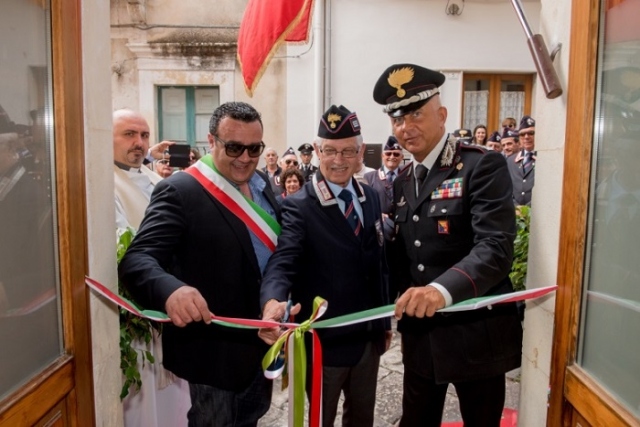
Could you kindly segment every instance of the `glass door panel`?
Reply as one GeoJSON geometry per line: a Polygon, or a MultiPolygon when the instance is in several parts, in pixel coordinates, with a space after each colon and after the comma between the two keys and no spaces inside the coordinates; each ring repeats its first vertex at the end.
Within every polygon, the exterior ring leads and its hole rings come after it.
{"type": "Polygon", "coordinates": [[[53,107],[51,86],[50,29],[48,2],[29,2],[10,0],[2,3],[0,17],[0,52],[2,76],[0,83],[0,344],[0,400],[34,377],[63,353],[61,319],[59,307],[60,285],[57,258],[57,229],[54,169],[53,107]]]}

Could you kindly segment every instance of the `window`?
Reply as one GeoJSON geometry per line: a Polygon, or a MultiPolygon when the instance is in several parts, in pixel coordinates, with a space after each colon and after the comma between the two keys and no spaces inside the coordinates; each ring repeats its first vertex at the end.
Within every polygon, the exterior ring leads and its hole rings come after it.
{"type": "Polygon", "coordinates": [[[489,132],[500,129],[502,120],[507,117],[512,117],[519,121],[523,115],[530,114],[532,93],[532,75],[522,74],[505,75],[501,74],[464,74],[463,116],[463,128],[472,129],[476,126],[482,124],[486,125],[489,132]]]}
{"type": "Polygon", "coordinates": [[[169,140],[188,144],[192,146],[206,148],[208,145],[207,138],[209,126],[209,120],[214,109],[219,106],[219,87],[185,86],[172,86],[170,87],[158,87],[159,135],[159,140],[169,140]]]}

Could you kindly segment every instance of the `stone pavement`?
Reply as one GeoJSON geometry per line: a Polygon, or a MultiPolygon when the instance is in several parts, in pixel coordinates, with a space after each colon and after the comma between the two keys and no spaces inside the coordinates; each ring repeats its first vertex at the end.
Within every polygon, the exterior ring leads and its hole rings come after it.
{"type": "MultiPolygon", "coordinates": [[[[389,351],[382,356],[378,377],[377,396],[374,427],[390,427],[397,423],[401,415],[402,380],[403,368],[401,356],[399,335],[395,331],[395,320],[393,322],[394,337],[389,351]]],[[[281,391],[281,382],[277,379],[274,383],[274,390],[271,408],[258,424],[259,427],[286,427],[288,419],[288,390],[281,391]]],[[[517,409],[519,404],[520,386],[519,380],[520,376],[520,369],[507,373],[505,408],[517,409]]],[[[443,417],[443,422],[461,421],[455,390],[452,386],[449,386],[443,417]]],[[[342,398],[338,410],[335,426],[341,426],[341,412],[342,398]]]]}

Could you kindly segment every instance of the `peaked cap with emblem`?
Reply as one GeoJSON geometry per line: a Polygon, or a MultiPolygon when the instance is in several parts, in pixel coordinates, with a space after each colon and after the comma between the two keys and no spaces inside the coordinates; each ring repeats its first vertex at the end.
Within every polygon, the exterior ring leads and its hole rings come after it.
{"type": "Polygon", "coordinates": [[[389,137],[383,148],[383,151],[401,151],[402,149],[397,140],[394,136],[389,136],[389,137]]]}
{"type": "Polygon", "coordinates": [[[488,138],[487,141],[492,142],[500,142],[502,138],[499,132],[498,131],[494,131],[488,138]]]}
{"type": "Polygon", "coordinates": [[[289,155],[293,155],[297,157],[295,152],[293,148],[291,147],[290,147],[283,153],[283,157],[289,155]]]}
{"type": "Polygon", "coordinates": [[[439,87],[445,82],[445,77],[442,73],[412,64],[395,64],[386,69],[378,80],[374,88],[373,97],[376,102],[384,106],[383,111],[392,117],[401,117],[423,106],[430,98],[439,93],[439,87]]]}
{"type": "Polygon", "coordinates": [[[298,151],[301,153],[306,154],[310,154],[313,150],[313,149],[312,145],[308,143],[304,143],[298,147],[298,151]]]}
{"type": "Polygon", "coordinates": [[[469,144],[472,138],[472,134],[471,130],[467,129],[458,129],[453,132],[453,136],[457,138],[460,141],[464,143],[469,144]]]}
{"type": "Polygon", "coordinates": [[[527,115],[524,115],[520,121],[519,130],[522,130],[528,128],[535,127],[535,121],[531,116],[527,115]]]}
{"type": "Polygon", "coordinates": [[[355,112],[352,112],[342,105],[338,106],[332,105],[323,115],[320,121],[318,132],[318,137],[331,140],[350,138],[361,134],[361,131],[359,121],[355,112]]]}
{"type": "Polygon", "coordinates": [[[511,128],[507,128],[505,127],[503,131],[502,138],[503,139],[508,138],[512,138],[517,141],[519,140],[519,134],[517,130],[511,128]]]}

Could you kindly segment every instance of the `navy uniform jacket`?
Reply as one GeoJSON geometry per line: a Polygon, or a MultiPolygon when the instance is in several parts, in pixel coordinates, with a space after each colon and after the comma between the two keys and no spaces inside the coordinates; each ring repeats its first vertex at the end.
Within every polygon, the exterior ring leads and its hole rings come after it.
{"type": "Polygon", "coordinates": [[[299,168],[299,169],[302,173],[304,177],[305,182],[307,182],[311,180],[314,174],[318,171],[318,167],[311,164],[309,164],[309,166],[307,170],[304,169],[304,165],[300,163],[299,168]]]}
{"type": "Polygon", "coordinates": [[[524,149],[518,152],[513,154],[507,158],[507,162],[513,186],[513,200],[516,205],[531,205],[532,190],[534,186],[535,173],[536,151],[531,152],[533,155],[531,164],[528,168],[526,174],[523,167],[524,159],[524,149]]]}
{"type": "MultiPolygon", "coordinates": [[[[388,304],[387,279],[379,203],[376,193],[370,188],[353,181],[364,215],[362,238],[356,237],[320,172],[316,172],[311,182],[305,184],[301,190],[283,200],[282,209],[282,232],[278,240],[278,245],[266,268],[260,294],[261,307],[270,299],[286,301],[290,292],[293,303],[301,303],[302,309],[295,320],[301,322],[308,319],[312,312],[314,297],[319,296],[328,301],[328,308],[322,319],[330,318],[388,304]]],[[[327,366],[353,366],[360,360],[367,342],[373,342],[381,354],[384,350],[385,333],[388,322],[380,319],[345,327],[318,330],[323,349],[323,363],[327,366]]]]}
{"type": "MultiPolygon", "coordinates": [[[[259,294],[261,275],[258,263],[247,226],[201,186],[189,173],[179,173],[161,181],[155,187],[143,221],[133,242],[119,265],[120,278],[135,300],[146,309],[165,311],[165,303],[171,293],[184,284],[197,288],[206,300],[210,311],[216,315],[256,319],[260,318],[259,294]]],[[[164,367],[190,383],[203,384],[227,390],[238,391],[246,389],[254,378],[268,347],[257,335],[256,330],[245,330],[200,322],[194,322],[181,329],[170,323],[164,325],[162,335],[164,367]]],[[[279,208],[268,184],[263,193],[278,214],[279,208]]],[[[256,171],[267,181],[266,175],[256,171]]]]}
{"type": "MultiPolygon", "coordinates": [[[[424,286],[432,282],[438,282],[450,292],[454,304],[474,297],[507,293],[514,291],[508,276],[511,267],[515,234],[515,214],[512,199],[512,190],[506,163],[501,154],[473,145],[463,145],[452,141],[447,143],[429,174],[419,196],[415,196],[415,181],[412,167],[406,169],[394,182],[396,241],[398,252],[390,269],[392,285],[402,293],[411,286],[424,286]],[[447,144],[453,149],[446,160],[447,144]]],[[[522,329],[515,304],[505,304],[491,308],[457,313],[436,313],[435,317],[420,319],[405,316],[399,321],[398,330],[405,334],[426,335],[425,350],[405,355],[405,364],[440,382],[460,382],[491,377],[519,367],[521,358],[522,329]]]]}

